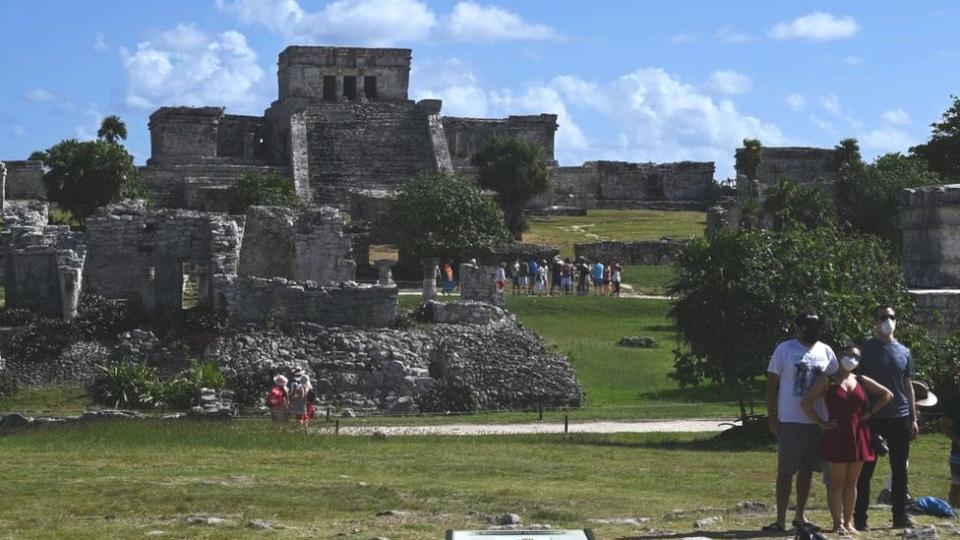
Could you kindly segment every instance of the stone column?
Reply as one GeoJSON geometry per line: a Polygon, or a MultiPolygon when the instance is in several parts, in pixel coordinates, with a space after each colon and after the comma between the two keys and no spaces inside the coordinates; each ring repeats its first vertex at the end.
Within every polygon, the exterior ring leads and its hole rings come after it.
{"type": "Polygon", "coordinates": [[[335,75],[336,85],[336,94],[337,102],[342,102],[346,100],[346,98],[344,95],[344,75],[335,75]]]}
{"type": "Polygon", "coordinates": [[[0,160],[0,215],[2,215],[5,204],[6,181],[7,173],[6,167],[4,163],[0,160]]]}
{"type": "Polygon", "coordinates": [[[393,286],[395,283],[392,278],[392,271],[393,261],[387,260],[379,260],[374,263],[377,268],[378,268],[379,274],[378,284],[384,286],[393,286]]]}
{"type": "Polygon", "coordinates": [[[62,315],[64,321],[70,323],[76,318],[77,314],[82,283],[82,259],[78,261],[81,267],[63,266],[59,268],[60,285],[62,306],[62,315]]]}
{"type": "Polygon", "coordinates": [[[436,297],[437,293],[436,280],[434,270],[439,264],[439,258],[425,258],[423,261],[423,267],[424,271],[423,276],[423,301],[429,301],[436,297]]]}
{"type": "Polygon", "coordinates": [[[156,292],[155,288],[156,268],[152,264],[143,268],[143,275],[141,287],[141,300],[144,310],[149,313],[154,310],[156,303],[156,292]]]}
{"type": "Polygon", "coordinates": [[[900,200],[903,241],[902,261],[908,286],[924,288],[960,288],[960,184],[907,189],[902,192],[900,200]]]}

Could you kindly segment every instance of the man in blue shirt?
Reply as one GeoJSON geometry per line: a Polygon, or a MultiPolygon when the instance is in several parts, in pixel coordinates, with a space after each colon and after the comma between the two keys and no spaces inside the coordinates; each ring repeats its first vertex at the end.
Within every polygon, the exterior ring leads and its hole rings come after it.
{"type": "MultiPolygon", "coordinates": [[[[879,306],[874,310],[875,336],[865,342],[861,349],[862,355],[861,369],[863,374],[889,389],[895,397],[885,406],[874,412],[870,420],[871,432],[881,434],[888,443],[890,464],[892,475],[892,508],[894,528],[908,528],[914,525],[906,512],[907,476],[907,464],[910,441],[915,438],[919,430],[915,396],[912,384],[914,366],[910,350],[895,339],[896,319],[895,311],[889,306],[879,306]]],[[[860,531],[867,530],[867,514],[870,498],[870,484],[877,462],[866,462],[863,467],[858,484],[858,490],[854,516],[854,527],[860,531]]]]}

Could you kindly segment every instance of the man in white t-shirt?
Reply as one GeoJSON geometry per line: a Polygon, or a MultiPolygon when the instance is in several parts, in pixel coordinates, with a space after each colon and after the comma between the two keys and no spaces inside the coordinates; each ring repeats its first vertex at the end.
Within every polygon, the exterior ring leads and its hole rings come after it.
{"type": "MultiPolygon", "coordinates": [[[[777,522],[762,528],[768,531],[782,532],[787,530],[785,520],[794,474],[797,475],[797,499],[793,527],[807,523],[805,509],[810,490],[812,473],[823,469],[823,462],[819,455],[821,435],[820,429],[801,409],[800,402],[818,376],[824,373],[831,374],[838,369],[837,357],[829,346],[819,341],[820,320],[816,314],[804,311],[796,319],[795,338],[780,343],[772,355],[768,368],[768,379],[766,387],[766,400],[770,430],[778,439],[778,471],[776,487],[777,507],[777,522]]],[[[825,404],[822,398],[813,404],[821,417],[828,417],[825,404]]]]}

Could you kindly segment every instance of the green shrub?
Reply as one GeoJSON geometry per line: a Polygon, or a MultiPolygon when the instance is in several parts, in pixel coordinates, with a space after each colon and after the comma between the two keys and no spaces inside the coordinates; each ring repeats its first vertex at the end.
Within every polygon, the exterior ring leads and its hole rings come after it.
{"type": "Polygon", "coordinates": [[[306,204],[296,191],[293,180],[276,174],[263,175],[253,172],[247,172],[242,174],[237,184],[229,190],[229,198],[228,209],[231,214],[244,214],[250,206],[278,206],[287,207],[299,211],[305,208],[306,204]]]}
{"type": "Polygon", "coordinates": [[[29,325],[35,323],[39,317],[32,310],[23,308],[13,308],[9,309],[4,309],[0,310],[0,326],[8,327],[29,325]]]}
{"type": "Polygon", "coordinates": [[[256,408],[266,396],[270,388],[272,381],[268,373],[266,373],[262,376],[253,376],[245,373],[241,373],[234,370],[229,370],[225,375],[225,387],[234,392],[234,396],[233,403],[242,411],[256,408]]]}
{"type": "Polygon", "coordinates": [[[18,383],[10,373],[3,373],[0,377],[0,399],[8,398],[17,392],[18,388],[18,383]]]}
{"type": "Polygon", "coordinates": [[[7,344],[3,353],[15,355],[19,359],[28,363],[39,363],[49,361],[57,357],[63,350],[81,339],[82,335],[76,325],[66,323],[59,319],[38,317],[35,322],[24,331],[15,335],[7,344]]]}
{"type": "Polygon", "coordinates": [[[163,388],[158,382],[156,370],[146,365],[123,361],[114,366],[97,366],[98,373],[91,387],[91,395],[95,402],[109,407],[143,409],[154,408],[162,405],[163,388]]]}

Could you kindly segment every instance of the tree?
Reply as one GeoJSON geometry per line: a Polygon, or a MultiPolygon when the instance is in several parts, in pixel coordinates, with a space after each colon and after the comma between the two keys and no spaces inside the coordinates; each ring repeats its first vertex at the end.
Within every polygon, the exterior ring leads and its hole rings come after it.
{"type": "Polygon", "coordinates": [[[899,227],[899,212],[897,204],[902,190],[908,188],[943,184],[943,179],[936,173],[930,172],[923,161],[906,157],[898,153],[892,153],[877,158],[874,163],[857,168],[849,167],[843,169],[837,182],[838,204],[841,220],[848,229],[878,236],[888,243],[890,249],[895,252],[899,252],[901,243],[899,227]]]}
{"type": "Polygon", "coordinates": [[[118,140],[126,140],[127,136],[127,130],[126,125],[118,115],[109,115],[102,120],[101,125],[97,133],[98,140],[103,140],[112,144],[118,144],[118,140]]]}
{"type": "Polygon", "coordinates": [[[304,209],[306,205],[297,192],[293,181],[273,172],[265,175],[254,172],[244,172],[234,186],[229,189],[229,196],[228,211],[232,214],[244,214],[250,206],[280,206],[300,210],[304,209]]]}
{"type": "Polygon", "coordinates": [[[816,185],[803,184],[782,178],[778,183],[766,190],[762,208],[763,213],[772,219],[771,228],[776,231],[782,231],[795,228],[813,229],[820,227],[831,227],[836,225],[836,214],[833,198],[816,185]]]}
{"type": "Polygon", "coordinates": [[[403,258],[446,257],[463,260],[495,252],[511,238],[505,226],[503,215],[493,197],[483,192],[477,185],[458,176],[441,171],[423,175],[403,185],[396,197],[387,206],[374,225],[375,236],[387,242],[396,244],[403,258]]]}
{"type": "Polygon", "coordinates": [[[877,304],[887,302],[898,307],[900,318],[909,321],[912,310],[901,267],[877,238],[863,235],[846,236],[831,227],[812,230],[797,229],[782,233],[762,230],[722,231],[710,240],[698,239],[690,242],[681,252],[675,265],[676,277],[668,292],[674,299],[670,312],[686,350],[677,351],[672,376],[684,387],[708,380],[734,391],[737,395],[742,417],[747,415],[746,403],[752,394],[754,380],[764,373],[770,355],[778,342],[791,336],[793,318],[798,310],[804,308],[816,310],[824,322],[821,340],[837,348],[862,340],[871,330],[871,310],[877,304]]]}
{"type": "Polygon", "coordinates": [[[44,182],[49,200],[57,203],[61,208],[69,211],[81,223],[99,207],[128,198],[141,198],[146,196],[146,190],[140,182],[138,171],[133,164],[133,157],[121,146],[100,140],[96,141],[80,142],[74,139],[69,139],[60,142],[46,151],[44,182]]]}
{"type": "Polygon", "coordinates": [[[528,202],[536,195],[550,188],[549,172],[543,158],[543,150],[539,145],[512,138],[493,137],[489,140],[482,151],[473,157],[472,163],[479,168],[479,182],[481,187],[496,192],[496,200],[503,211],[508,229],[517,240],[521,239],[521,234],[527,227],[523,211],[528,202]]]}
{"type": "Polygon", "coordinates": [[[953,103],[943,114],[940,122],[931,123],[932,135],[928,142],[909,149],[911,155],[926,161],[930,171],[938,173],[950,182],[960,182],[960,96],[951,96],[953,103]]]}
{"type": "Polygon", "coordinates": [[[28,160],[39,161],[46,163],[49,159],[46,151],[36,151],[32,152],[28,158],[28,160]]]}
{"type": "Polygon", "coordinates": [[[845,167],[859,168],[863,166],[863,162],[858,142],[855,138],[845,138],[838,143],[834,148],[836,155],[836,159],[835,166],[837,170],[841,170],[845,167]]]}

